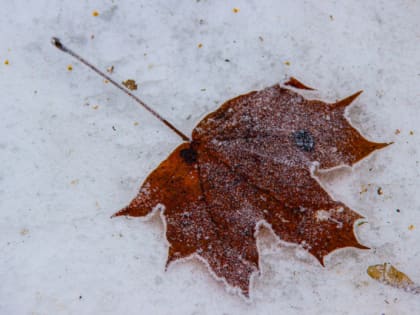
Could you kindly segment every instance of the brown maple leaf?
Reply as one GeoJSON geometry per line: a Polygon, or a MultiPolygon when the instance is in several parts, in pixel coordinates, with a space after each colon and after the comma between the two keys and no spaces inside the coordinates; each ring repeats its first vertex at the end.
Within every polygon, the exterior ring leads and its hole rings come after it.
{"type": "MultiPolygon", "coordinates": [[[[261,223],[268,225],[281,240],[298,244],[307,250],[323,264],[324,257],[335,249],[346,247],[367,248],[358,242],[353,230],[354,224],[361,216],[339,201],[333,200],[314,178],[312,170],[315,162],[319,168],[326,169],[342,165],[352,165],[376,150],[389,144],[369,142],[345,119],[345,109],[361,92],[331,104],[315,100],[308,100],[292,90],[277,85],[236,97],[205,117],[193,131],[191,140],[146,104],[107,75],[61,43],[59,39],[54,37],[51,43],[57,48],[75,58],[127,94],[183,139],[184,143],[179,146],[147,177],[138,194],[129,205],[113,215],[146,216],[163,207],[163,213],[166,224],[166,237],[170,244],[167,265],[176,260],[195,255],[205,262],[214,274],[232,287],[238,288],[244,296],[249,296],[250,276],[259,270],[259,260],[256,242],[256,233],[261,223]]],[[[300,89],[313,90],[292,77],[285,85],[300,89]]]]}
{"type": "MultiPolygon", "coordinates": [[[[220,108],[206,116],[193,130],[192,141],[181,144],[150,174],[141,187],[139,193],[130,204],[114,215],[146,216],[160,205],[164,206],[163,214],[166,222],[166,236],[169,243],[167,266],[173,261],[195,255],[203,260],[217,277],[225,280],[230,286],[239,288],[243,295],[248,296],[251,275],[259,269],[259,260],[256,242],[256,233],[260,222],[266,223],[281,240],[301,245],[323,264],[324,257],[333,250],[345,247],[367,248],[358,242],[353,231],[354,222],[362,217],[341,202],[333,200],[312,175],[311,166],[316,162],[323,169],[344,165],[352,165],[376,150],[384,147],[388,144],[370,142],[351,126],[344,115],[345,109],[361,92],[355,94],[333,104],[329,104],[316,100],[308,100],[290,89],[275,85],[268,88],[239,96],[223,104],[220,108]]],[[[288,82],[293,87],[311,89],[294,79],[288,82]]]]}

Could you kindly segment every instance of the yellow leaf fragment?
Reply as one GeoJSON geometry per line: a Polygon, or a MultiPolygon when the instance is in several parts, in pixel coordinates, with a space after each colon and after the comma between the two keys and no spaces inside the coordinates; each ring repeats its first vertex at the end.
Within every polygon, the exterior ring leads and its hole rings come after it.
{"type": "Polygon", "coordinates": [[[136,81],[132,79],[128,79],[122,82],[122,84],[127,88],[132,91],[135,90],[137,90],[138,87],[136,81]]]}
{"type": "Polygon", "coordinates": [[[406,274],[405,274],[397,269],[389,263],[385,263],[383,264],[373,265],[368,267],[367,272],[370,277],[378,281],[382,282],[386,284],[394,287],[407,289],[415,284],[406,274]]]}

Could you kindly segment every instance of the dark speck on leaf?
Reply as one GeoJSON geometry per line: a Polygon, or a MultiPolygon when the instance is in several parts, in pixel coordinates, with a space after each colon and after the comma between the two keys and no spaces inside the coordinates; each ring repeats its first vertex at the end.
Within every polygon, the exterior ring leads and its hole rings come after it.
{"type": "Polygon", "coordinates": [[[180,151],[180,155],[184,160],[187,164],[191,164],[197,161],[197,153],[194,149],[190,148],[186,149],[184,149],[180,151]]]}
{"type": "Polygon", "coordinates": [[[300,130],[295,132],[292,134],[294,140],[297,147],[307,152],[309,152],[313,151],[315,144],[314,140],[312,136],[308,131],[304,130],[300,130]]]}

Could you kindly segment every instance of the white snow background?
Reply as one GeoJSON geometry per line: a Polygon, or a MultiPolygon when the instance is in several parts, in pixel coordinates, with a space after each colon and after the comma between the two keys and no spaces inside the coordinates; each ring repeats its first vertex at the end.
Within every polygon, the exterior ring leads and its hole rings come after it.
{"type": "Polygon", "coordinates": [[[381,1],[263,1],[259,0],[237,1],[174,0],[168,1],[75,1],[17,0],[1,2],[0,81],[1,97],[0,154],[0,314],[383,314],[420,314],[420,297],[373,281],[365,272],[369,265],[390,262],[420,284],[420,152],[420,2],[415,0],[381,1]],[[343,249],[328,255],[325,269],[312,257],[295,247],[279,244],[271,234],[263,233],[259,239],[262,273],[253,283],[250,302],[228,292],[222,284],[214,280],[201,262],[193,261],[175,264],[165,273],[167,246],[159,215],[147,222],[122,217],[110,219],[111,215],[134,197],[142,181],[181,141],[177,136],[129,98],[85,67],[53,47],[50,43],[51,36],[58,36],[63,42],[103,70],[114,64],[114,77],[118,82],[132,77],[140,86],[135,93],[188,135],[203,116],[229,98],[283,81],[291,75],[316,88],[315,96],[331,102],[362,89],[363,93],[348,112],[351,122],[370,140],[396,143],[359,163],[352,169],[343,169],[322,177],[323,184],[334,197],[366,216],[368,223],[356,228],[358,239],[372,250],[343,249]],[[100,16],[91,15],[96,9],[100,16]],[[376,193],[381,186],[383,195],[376,193]]]}

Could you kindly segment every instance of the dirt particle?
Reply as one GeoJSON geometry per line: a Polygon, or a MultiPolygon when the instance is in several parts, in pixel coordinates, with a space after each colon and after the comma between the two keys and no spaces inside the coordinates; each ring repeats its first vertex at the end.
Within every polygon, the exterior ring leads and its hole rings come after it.
{"type": "Polygon", "coordinates": [[[7,58],[4,62],[5,65],[9,65],[9,60],[7,58]]]}
{"type": "Polygon", "coordinates": [[[122,84],[127,88],[132,91],[135,90],[137,90],[138,87],[135,80],[131,79],[128,79],[122,82],[122,84]]]}
{"type": "Polygon", "coordinates": [[[92,16],[96,17],[99,16],[99,12],[95,10],[95,11],[92,12],[92,16]]]}
{"type": "Polygon", "coordinates": [[[137,121],[133,123],[134,126],[138,126],[139,124],[137,121]]]}
{"type": "Polygon", "coordinates": [[[377,192],[378,195],[383,195],[383,191],[381,187],[378,187],[377,192]]]}
{"type": "Polygon", "coordinates": [[[197,46],[198,48],[202,48],[203,46],[202,42],[201,44],[200,42],[197,46]]]}
{"type": "Polygon", "coordinates": [[[73,69],[72,65],[68,65],[67,68],[68,71],[72,71],[73,69]]]}
{"type": "Polygon", "coordinates": [[[93,109],[96,110],[99,108],[99,105],[96,105],[92,106],[93,109]]]}
{"type": "Polygon", "coordinates": [[[414,131],[411,130],[409,133],[410,135],[414,135],[414,131]]]}
{"type": "Polygon", "coordinates": [[[235,8],[232,9],[233,13],[236,13],[234,14],[239,13],[240,9],[235,7],[235,8]]]}
{"type": "Polygon", "coordinates": [[[114,66],[112,65],[106,69],[107,72],[111,74],[114,72],[114,66]]]}
{"type": "Polygon", "coordinates": [[[24,236],[28,234],[29,232],[29,230],[27,228],[23,228],[22,230],[21,228],[20,235],[24,236]]]}
{"type": "Polygon", "coordinates": [[[401,133],[400,129],[396,129],[395,131],[395,135],[397,135],[401,133]]]}
{"type": "Polygon", "coordinates": [[[409,224],[408,230],[412,231],[413,230],[415,229],[415,226],[411,224],[410,226],[409,224]]]}
{"type": "Polygon", "coordinates": [[[290,61],[286,61],[283,63],[287,66],[290,66],[291,65],[290,61]]]}

